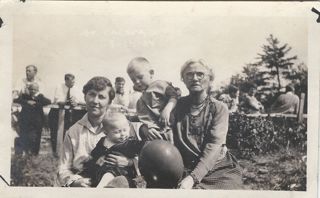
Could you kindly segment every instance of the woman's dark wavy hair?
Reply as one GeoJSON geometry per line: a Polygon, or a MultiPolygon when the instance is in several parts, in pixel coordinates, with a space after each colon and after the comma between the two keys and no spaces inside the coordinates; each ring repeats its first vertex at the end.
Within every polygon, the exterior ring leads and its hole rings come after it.
{"type": "Polygon", "coordinates": [[[86,95],[88,91],[94,89],[92,90],[101,91],[107,88],[107,87],[111,87],[110,88],[108,95],[109,93],[109,102],[110,104],[115,97],[115,92],[111,82],[108,78],[100,76],[96,76],[89,80],[83,87],[82,93],[83,91],[84,95],[86,95]]]}

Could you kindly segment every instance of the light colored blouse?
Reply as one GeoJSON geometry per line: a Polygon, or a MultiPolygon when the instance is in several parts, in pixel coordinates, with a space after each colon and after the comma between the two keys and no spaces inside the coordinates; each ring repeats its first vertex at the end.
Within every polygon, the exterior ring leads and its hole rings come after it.
{"type": "Polygon", "coordinates": [[[68,186],[77,179],[81,178],[83,177],[77,174],[82,171],[83,167],[83,163],[89,158],[91,152],[95,147],[99,140],[105,135],[103,132],[102,124],[96,128],[92,127],[92,126],[88,119],[88,115],[86,113],[83,118],[74,124],[66,133],[63,145],[63,150],[60,159],[60,163],[58,171],[58,180],[62,186],[68,186]]]}

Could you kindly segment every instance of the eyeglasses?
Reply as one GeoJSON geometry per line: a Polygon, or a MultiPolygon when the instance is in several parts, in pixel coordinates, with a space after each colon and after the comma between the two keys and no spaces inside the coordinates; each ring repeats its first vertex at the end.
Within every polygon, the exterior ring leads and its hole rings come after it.
{"type": "Polygon", "coordinates": [[[205,74],[202,72],[189,72],[185,74],[185,75],[188,80],[192,80],[194,78],[195,74],[198,80],[202,80],[204,78],[205,74]]]}

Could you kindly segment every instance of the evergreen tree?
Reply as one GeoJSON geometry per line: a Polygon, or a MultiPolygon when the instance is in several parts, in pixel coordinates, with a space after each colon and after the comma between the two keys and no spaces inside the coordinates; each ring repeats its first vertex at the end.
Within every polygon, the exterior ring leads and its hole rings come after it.
{"type": "MultiPolygon", "coordinates": [[[[267,72],[272,76],[270,77],[276,78],[278,85],[278,89],[282,88],[281,87],[281,79],[288,76],[290,73],[291,68],[294,64],[294,60],[296,60],[298,56],[294,56],[288,57],[288,53],[290,52],[291,48],[286,44],[280,45],[280,41],[276,38],[271,34],[267,39],[268,44],[262,46],[263,52],[264,53],[258,54],[258,59],[257,66],[261,67],[265,67],[271,70],[267,72]]],[[[268,71],[263,71],[266,72],[268,71]]]]}

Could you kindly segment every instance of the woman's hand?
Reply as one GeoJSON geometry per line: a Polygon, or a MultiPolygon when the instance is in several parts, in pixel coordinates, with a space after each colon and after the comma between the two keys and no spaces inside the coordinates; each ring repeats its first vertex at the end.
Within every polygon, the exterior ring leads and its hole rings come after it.
{"type": "Polygon", "coordinates": [[[178,188],[183,189],[192,189],[193,185],[194,185],[194,181],[192,177],[190,176],[188,176],[186,177],[182,180],[178,186],[178,188]]]}
{"type": "Polygon", "coordinates": [[[132,159],[130,159],[126,157],[120,153],[116,152],[112,153],[114,154],[109,154],[106,158],[106,163],[112,165],[120,167],[125,167],[132,166],[133,164],[133,163],[132,159]]]}
{"type": "Polygon", "coordinates": [[[91,185],[91,183],[90,178],[80,178],[74,181],[74,182],[70,184],[70,187],[90,187],[91,185]]]}

